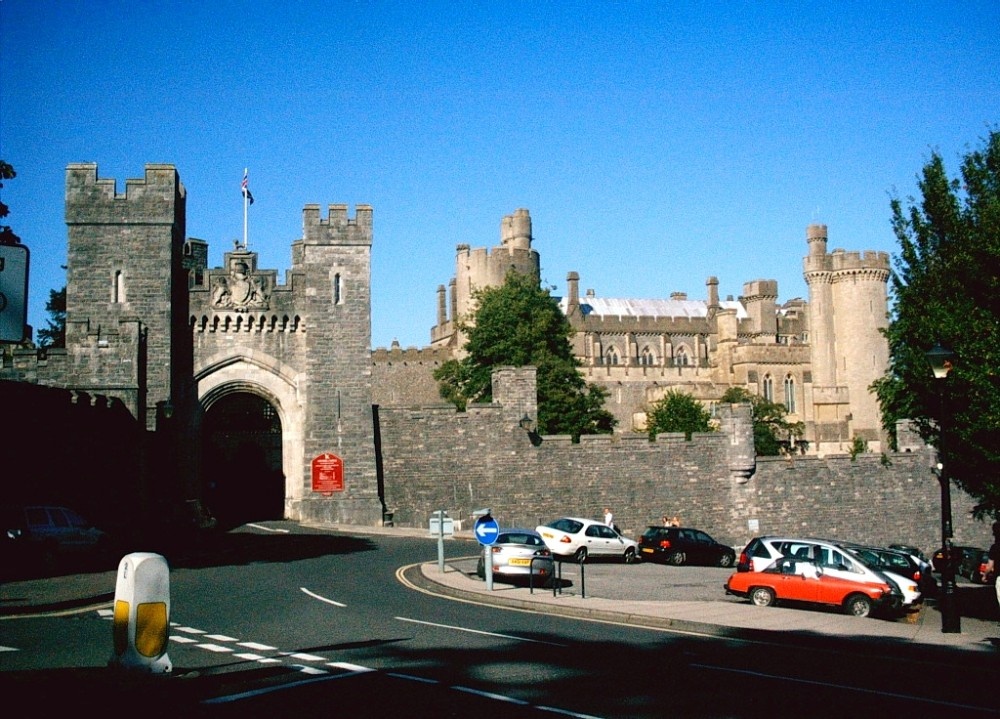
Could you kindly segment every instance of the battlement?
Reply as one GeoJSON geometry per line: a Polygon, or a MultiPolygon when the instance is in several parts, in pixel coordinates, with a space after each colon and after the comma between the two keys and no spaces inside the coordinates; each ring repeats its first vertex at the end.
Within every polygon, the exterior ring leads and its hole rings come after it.
{"type": "Polygon", "coordinates": [[[306,244],[321,245],[371,245],[373,236],[373,210],[371,205],[365,204],[356,205],[354,220],[348,217],[348,206],[344,204],[329,204],[327,219],[321,218],[319,204],[306,204],[303,211],[303,239],[306,244]]]}
{"type": "Polygon", "coordinates": [[[743,290],[744,299],[748,300],[755,299],[776,299],[778,296],[778,283],[774,280],[769,280],[760,279],[744,283],[743,290]]]}
{"type": "Polygon", "coordinates": [[[65,219],[68,224],[172,224],[178,221],[178,213],[182,215],[187,192],[180,181],[175,166],[170,164],[146,164],[144,179],[126,179],[124,195],[118,193],[115,179],[99,179],[97,163],[71,163],[66,168],[66,210],[65,219]]]}
{"type": "Polygon", "coordinates": [[[845,251],[841,249],[835,249],[830,255],[830,260],[828,264],[830,270],[836,272],[854,270],[883,270],[888,271],[890,267],[890,260],[889,253],[881,251],[845,251]]]}
{"type": "Polygon", "coordinates": [[[399,344],[394,342],[391,348],[375,348],[372,352],[372,362],[376,364],[440,364],[452,358],[451,352],[446,348],[423,348],[409,347],[402,349],[399,344]]]}

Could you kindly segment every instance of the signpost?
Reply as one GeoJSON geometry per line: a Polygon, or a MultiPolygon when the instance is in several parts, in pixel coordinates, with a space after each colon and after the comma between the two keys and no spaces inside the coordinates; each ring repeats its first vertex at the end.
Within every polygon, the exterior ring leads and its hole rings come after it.
{"type": "Polygon", "coordinates": [[[443,574],[445,570],[444,557],[444,536],[454,536],[454,520],[448,516],[447,512],[443,510],[437,510],[432,515],[429,521],[429,530],[431,535],[437,536],[438,540],[438,557],[439,571],[443,574]]]}
{"type": "Polygon", "coordinates": [[[476,513],[478,515],[474,527],[474,534],[478,542],[483,546],[484,556],[484,572],[487,591],[492,591],[493,587],[492,564],[492,555],[491,546],[496,542],[499,532],[499,526],[496,520],[491,517],[490,510],[486,509],[476,513]]]}

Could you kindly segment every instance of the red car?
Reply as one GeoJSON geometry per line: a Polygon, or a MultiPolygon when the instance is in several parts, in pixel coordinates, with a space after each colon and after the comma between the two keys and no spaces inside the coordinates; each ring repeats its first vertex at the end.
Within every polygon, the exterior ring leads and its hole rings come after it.
{"type": "Polygon", "coordinates": [[[771,606],[780,601],[787,601],[836,606],[842,608],[845,613],[860,617],[867,617],[884,604],[891,604],[893,591],[888,584],[855,581],[825,574],[822,567],[812,561],[789,557],[781,557],[760,572],[739,572],[732,574],[724,586],[727,594],[747,598],[756,606],[771,606]]]}

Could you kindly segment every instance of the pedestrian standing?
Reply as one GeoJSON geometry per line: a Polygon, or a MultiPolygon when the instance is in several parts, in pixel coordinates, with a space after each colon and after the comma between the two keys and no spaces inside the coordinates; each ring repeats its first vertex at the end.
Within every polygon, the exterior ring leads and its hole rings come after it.
{"type": "Polygon", "coordinates": [[[606,507],[604,511],[604,522],[607,526],[611,527],[615,526],[613,522],[614,518],[611,509],[606,507]]]}

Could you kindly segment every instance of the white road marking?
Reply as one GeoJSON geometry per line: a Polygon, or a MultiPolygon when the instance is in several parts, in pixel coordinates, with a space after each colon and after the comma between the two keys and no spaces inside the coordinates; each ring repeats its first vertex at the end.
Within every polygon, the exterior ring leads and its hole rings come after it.
{"type": "Polygon", "coordinates": [[[215,641],[224,642],[236,642],[238,639],[229,636],[217,634],[208,634],[204,637],[215,641]]]}
{"type": "Polygon", "coordinates": [[[459,691],[476,695],[495,700],[524,706],[529,705],[529,702],[511,697],[461,686],[453,686],[452,688],[459,691]]]}
{"type": "Polygon", "coordinates": [[[181,626],[173,626],[176,631],[192,634],[202,635],[207,633],[205,631],[196,629],[191,627],[181,626]]]}
{"type": "Polygon", "coordinates": [[[314,593],[307,589],[301,586],[300,590],[309,596],[321,601],[340,607],[346,607],[346,605],[342,603],[326,598],[314,593]]]}
{"type": "Polygon", "coordinates": [[[254,642],[238,642],[238,646],[258,651],[275,651],[278,649],[272,646],[258,643],[254,642]]]}
{"type": "Polygon", "coordinates": [[[297,659],[303,661],[325,661],[326,658],[320,656],[302,653],[291,653],[286,656],[292,659],[297,659]]]}
{"type": "Polygon", "coordinates": [[[295,668],[302,673],[306,674],[317,675],[325,675],[330,673],[325,670],[321,669],[304,665],[291,665],[295,668]]]}
{"type": "Polygon", "coordinates": [[[592,715],[579,713],[554,707],[536,705],[535,708],[539,710],[571,717],[578,719],[601,719],[603,718],[592,715]]]}
{"type": "Polygon", "coordinates": [[[565,647],[569,645],[555,643],[515,636],[450,625],[441,624],[397,616],[395,619],[406,622],[447,629],[482,635],[515,640],[518,641],[542,644],[561,647],[565,647]]]}
{"type": "Polygon", "coordinates": [[[195,645],[199,648],[216,653],[232,653],[234,650],[228,647],[225,647],[214,644],[207,644],[204,643],[195,645]]]}
{"type": "Polygon", "coordinates": [[[168,640],[182,644],[196,643],[200,640],[189,637],[170,635],[168,640]]]}
{"type": "Polygon", "coordinates": [[[20,651],[19,649],[11,647],[1,646],[0,647],[0,652],[9,652],[20,651]]]}
{"type": "Polygon", "coordinates": [[[263,531],[277,533],[290,533],[290,529],[278,528],[273,528],[258,524],[254,523],[248,523],[246,526],[252,527],[263,531]]]}
{"type": "Polygon", "coordinates": [[[367,667],[346,662],[328,662],[327,666],[335,667],[356,673],[363,673],[377,671],[373,668],[367,667]]]}

